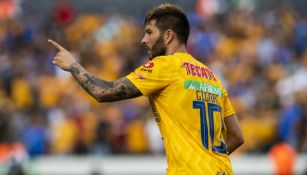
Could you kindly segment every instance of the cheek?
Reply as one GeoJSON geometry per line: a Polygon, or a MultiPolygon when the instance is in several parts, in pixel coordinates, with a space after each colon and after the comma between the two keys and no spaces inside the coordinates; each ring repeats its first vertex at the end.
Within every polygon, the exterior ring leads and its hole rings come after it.
{"type": "Polygon", "coordinates": [[[157,43],[160,38],[159,36],[154,36],[156,37],[152,37],[151,42],[153,44],[157,43]]]}
{"type": "Polygon", "coordinates": [[[148,45],[151,49],[155,44],[155,40],[151,37],[150,36],[147,40],[148,45]]]}
{"type": "Polygon", "coordinates": [[[153,43],[153,39],[151,35],[147,35],[145,38],[145,39],[148,44],[152,44],[153,43]]]}

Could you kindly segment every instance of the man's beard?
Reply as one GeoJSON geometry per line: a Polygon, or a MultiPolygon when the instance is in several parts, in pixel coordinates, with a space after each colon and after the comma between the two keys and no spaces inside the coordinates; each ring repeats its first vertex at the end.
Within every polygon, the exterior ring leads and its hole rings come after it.
{"type": "Polygon", "coordinates": [[[164,43],[164,40],[162,36],[160,36],[158,40],[156,42],[152,47],[150,54],[150,56],[149,60],[151,60],[156,57],[158,56],[165,55],[166,53],[166,47],[164,43]]]}

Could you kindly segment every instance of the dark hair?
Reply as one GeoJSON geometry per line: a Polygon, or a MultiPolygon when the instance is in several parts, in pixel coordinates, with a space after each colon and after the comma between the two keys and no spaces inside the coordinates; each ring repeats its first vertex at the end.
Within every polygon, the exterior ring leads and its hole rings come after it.
{"type": "Polygon", "coordinates": [[[148,21],[155,20],[156,20],[156,24],[160,31],[163,32],[168,29],[171,29],[176,33],[178,40],[186,45],[189,35],[190,31],[190,27],[189,22],[186,16],[182,10],[176,5],[168,3],[164,3],[152,8],[148,10],[145,19],[144,23],[145,25],[150,22],[148,21]]]}

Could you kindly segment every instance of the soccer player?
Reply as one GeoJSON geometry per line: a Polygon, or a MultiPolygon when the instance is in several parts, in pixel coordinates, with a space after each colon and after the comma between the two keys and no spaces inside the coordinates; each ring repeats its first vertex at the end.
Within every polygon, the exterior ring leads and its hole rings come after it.
{"type": "Polygon", "coordinates": [[[205,65],[197,60],[187,53],[186,48],[189,32],[189,23],[187,17],[178,6],[169,3],[165,3],[148,10],[145,20],[145,34],[141,42],[148,48],[150,56],[149,62],[141,66],[127,76],[111,82],[105,81],[93,75],[84,69],[67,50],[52,40],[47,40],[59,50],[54,58],[53,63],[64,70],[69,71],[82,87],[99,102],[109,102],[138,97],[143,95],[148,97],[153,110],[154,115],[160,130],[165,147],[168,165],[167,175],[178,175],[182,174],[199,175],[210,175],[233,174],[231,165],[229,155],[243,143],[243,136],[233,108],[230,102],[228,95],[219,78],[205,65]]]}

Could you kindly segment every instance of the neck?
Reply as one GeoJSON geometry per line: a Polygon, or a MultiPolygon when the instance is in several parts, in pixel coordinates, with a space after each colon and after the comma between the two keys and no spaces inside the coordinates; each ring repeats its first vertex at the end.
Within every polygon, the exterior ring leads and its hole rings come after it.
{"type": "Polygon", "coordinates": [[[166,48],[166,55],[171,55],[176,53],[177,52],[186,52],[186,46],[183,44],[176,44],[178,43],[171,45],[170,46],[166,48]]]}

